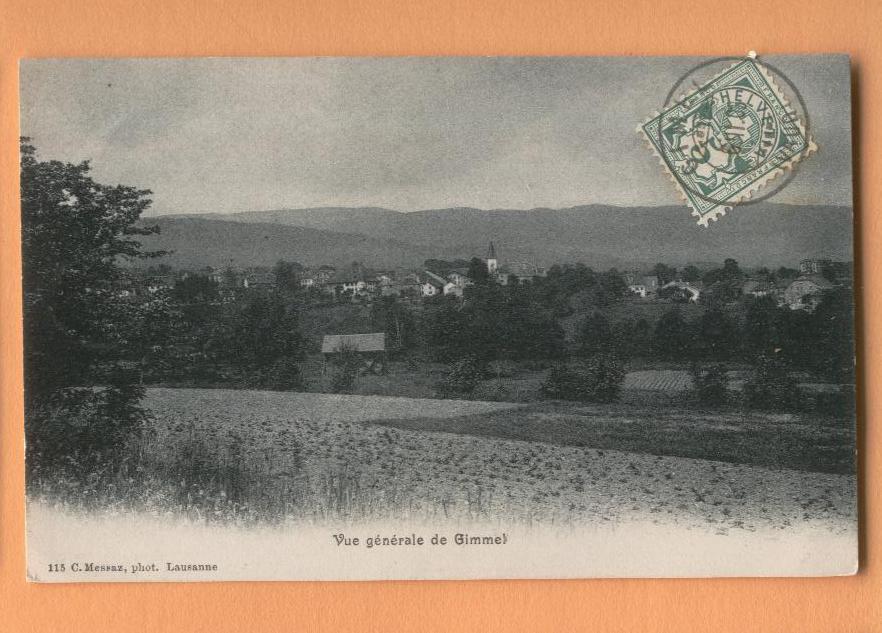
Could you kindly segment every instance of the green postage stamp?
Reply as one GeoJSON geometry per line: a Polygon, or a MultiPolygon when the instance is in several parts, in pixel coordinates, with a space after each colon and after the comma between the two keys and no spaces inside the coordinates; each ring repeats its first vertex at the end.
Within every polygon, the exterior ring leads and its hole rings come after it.
{"type": "Polygon", "coordinates": [[[707,227],[709,220],[715,220],[738,203],[746,200],[766,183],[788,169],[816,149],[803,121],[793,109],[767,70],[753,58],[745,58],[657,113],[637,128],[644,136],[692,210],[698,224],[707,227]]]}

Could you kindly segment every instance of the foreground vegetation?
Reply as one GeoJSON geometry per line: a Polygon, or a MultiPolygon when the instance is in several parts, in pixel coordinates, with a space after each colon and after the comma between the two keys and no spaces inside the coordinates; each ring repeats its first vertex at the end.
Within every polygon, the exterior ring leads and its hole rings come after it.
{"type": "Polygon", "coordinates": [[[586,406],[569,403],[518,404],[247,391],[150,389],[144,402],[156,419],[152,429],[129,447],[123,468],[81,480],[77,476],[33,478],[30,497],[110,513],[144,512],[209,521],[242,523],[287,521],[342,522],[376,519],[451,520],[563,524],[635,519],[703,526],[717,530],[775,528],[808,522],[836,529],[854,514],[853,478],[849,465],[850,430],[825,419],[768,414],[694,416],[693,412],[665,415],[619,404],[586,406]]]}

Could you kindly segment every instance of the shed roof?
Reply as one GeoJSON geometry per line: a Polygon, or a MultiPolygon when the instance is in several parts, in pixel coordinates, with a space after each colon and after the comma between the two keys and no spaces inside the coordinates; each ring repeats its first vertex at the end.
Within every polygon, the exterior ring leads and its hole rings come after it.
{"type": "Polygon", "coordinates": [[[383,331],[379,333],[353,334],[351,335],[324,335],[322,345],[322,353],[333,353],[339,351],[342,346],[349,347],[359,352],[373,352],[386,350],[386,335],[383,331]]]}

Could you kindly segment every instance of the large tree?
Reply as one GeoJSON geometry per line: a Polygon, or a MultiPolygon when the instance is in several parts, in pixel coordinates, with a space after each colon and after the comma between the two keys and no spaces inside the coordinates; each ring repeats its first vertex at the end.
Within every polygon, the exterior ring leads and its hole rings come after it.
{"type": "Polygon", "coordinates": [[[677,275],[677,269],[662,263],[657,263],[652,270],[652,274],[656,276],[660,287],[676,279],[677,275]]]}
{"type": "Polygon", "coordinates": [[[691,359],[695,353],[695,343],[690,326],[679,309],[675,308],[663,314],[656,324],[653,342],[656,355],[667,360],[684,360],[691,359]]]}
{"type": "Polygon", "coordinates": [[[491,280],[487,265],[484,261],[474,256],[469,262],[467,275],[472,282],[480,285],[489,283],[491,280]]]}
{"type": "Polygon", "coordinates": [[[412,347],[416,341],[417,330],[413,314],[393,296],[377,298],[371,303],[370,316],[371,324],[374,331],[384,331],[391,345],[404,349],[412,347]]]}
{"type": "Polygon", "coordinates": [[[467,334],[469,323],[467,316],[463,311],[453,295],[435,297],[427,301],[421,320],[421,328],[426,349],[431,359],[443,362],[453,362],[470,354],[474,354],[475,350],[470,349],[467,334]]]}
{"type": "Polygon", "coordinates": [[[601,312],[593,312],[584,319],[576,340],[576,353],[580,356],[589,357],[602,352],[608,352],[616,348],[616,342],[613,337],[612,330],[608,319],[601,312]]]}
{"type": "MultiPolygon", "coordinates": [[[[853,296],[850,290],[842,288],[835,288],[824,293],[821,302],[808,319],[808,327],[799,331],[805,344],[800,347],[808,352],[808,365],[810,369],[829,379],[841,382],[850,382],[854,380],[855,365],[853,296]]],[[[797,336],[796,327],[792,336],[797,336]]]]}
{"type": "Polygon", "coordinates": [[[279,260],[272,269],[274,273],[278,289],[283,291],[295,293],[300,290],[300,276],[303,272],[304,268],[301,263],[283,260],[279,260]]]}
{"type": "Polygon", "coordinates": [[[736,323],[726,312],[718,308],[712,307],[702,314],[698,323],[698,335],[695,344],[705,358],[716,361],[732,359],[738,352],[740,344],[740,333],[736,323]]]}
{"type": "Polygon", "coordinates": [[[140,377],[144,363],[161,338],[154,328],[167,308],[161,298],[134,301],[120,261],[147,257],[136,237],[157,232],[156,228],[138,226],[137,221],[150,204],[149,191],[121,185],[109,186],[96,183],[90,176],[89,162],[77,164],[38,160],[35,148],[24,138],[21,143],[21,193],[25,343],[25,388],[29,454],[46,462],[64,456],[66,452],[83,452],[93,459],[113,453],[145,417],[138,404],[141,396],[140,377]]]}
{"type": "Polygon", "coordinates": [[[225,305],[216,328],[207,344],[209,357],[220,363],[234,375],[239,383],[248,386],[264,386],[282,390],[292,390],[302,386],[298,363],[303,357],[305,342],[299,330],[299,316],[295,304],[276,293],[250,295],[237,302],[225,305]],[[285,376],[277,380],[276,375],[285,376]]]}

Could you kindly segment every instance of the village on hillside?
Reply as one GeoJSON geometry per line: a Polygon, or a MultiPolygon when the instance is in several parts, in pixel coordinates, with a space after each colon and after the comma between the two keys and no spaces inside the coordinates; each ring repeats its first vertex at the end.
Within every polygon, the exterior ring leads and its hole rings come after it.
{"type": "Polygon", "coordinates": [[[696,387],[695,367],[721,372],[719,401],[733,400],[725,393],[740,391],[751,375],[762,384],[769,381],[757,368],[767,358],[781,365],[779,373],[829,391],[852,379],[848,349],[850,332],[837,326],[850,310],[842,299],[852,293],[852,263],[810,256],[790,266],[742,268],[733,257],[717,263],[635,266],[630,270],[596,271],[580,263],[563,263],[544,268],[533,263],[504,261],[499,244],[490,241],[483,257],[451,260],[426,259],[421,267],[408,269],[370,267],[358,262],[309,268],[293,261],[279,261],[274,267],[175,269],[163,264],[128,271],[114,282],[117,294],[134,304],[155,305],[176,343],[147,355],[144,382],[177,386],[251,387],[287,390],[493,400],[590,399],[595,395],[562,392],[551,383],[572,379],[575,393],[589,380],[566,373],[599,359],[612,358],[613,370],[599,375],[616,375],[614,393],[682,394],[696,387]],[[551,369],[563,367],[563,379],[551,369]]]}
{"type": "MultiPolygon", "coordinates": [[[[171,289],[181,280],[201,276],[216,284],[222,298],[243,290],[274,290],[292,279],[301,290],[314,296],[362,301],[388,297],[411,300],[443,296],[465,297],[466,289],[474,285],[475,263],[479,260],[486,271],[486,278],[502,286],[529,284],[546,277],[550,271],[533,263],[523,262],[500,262],[494,243],[490,241],[486,255],[483,259],[445,261],[426,259],[427,267],[416,269],[374,269],[355,262],[338,268],[332,265],[309,268],[293,262],[282,262],[274,269],[266,267],[237,268],[231,264],[223,269],[209,268],[176,270],[164,265],[135,270],[118,282],[121,293],[135,295],[171,289]]],[[[779,307],[810,312],[816,308],[824,291],[852,284],[852,267],[850,263],[821,258],[806,257],[794,268],[783,266],[774,271],[764,268],[744,271],[734,296],[773,297],[779,307]]],[[[708,286],[707,271],[690,264],[680,270],[658,263],[654,268],[645,270],[613,271],[624,282],[632,296],[651,302],[700,303],[708,286]]]]}

